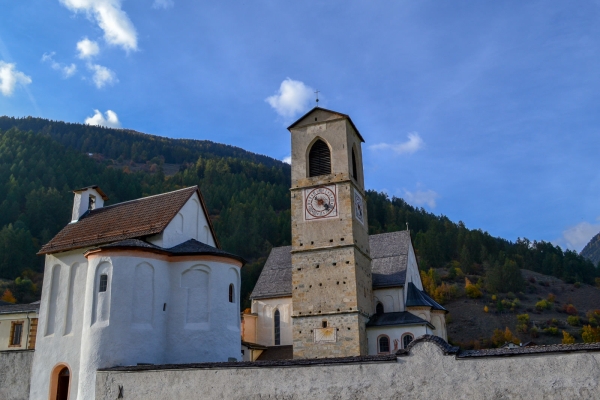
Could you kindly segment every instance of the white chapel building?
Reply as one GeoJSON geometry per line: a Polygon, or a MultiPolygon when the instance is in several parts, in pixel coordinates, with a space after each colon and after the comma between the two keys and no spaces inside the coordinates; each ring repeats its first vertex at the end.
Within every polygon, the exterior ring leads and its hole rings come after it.
{"type": "Polygon", "coordinates": [[[96,371],[101,368],[143,364],[166,364],[240,360],[240,316],[239,311],[240,269],[245,262],[242,258],[221,250],[198,187],[192,187],[104,207],[106,196],[98,186],[92,186],[75,191],[72,221],[39,251],[46,256],[44,278],[30,393],[30,399],[75,400],[94,399],[96,371]]]}

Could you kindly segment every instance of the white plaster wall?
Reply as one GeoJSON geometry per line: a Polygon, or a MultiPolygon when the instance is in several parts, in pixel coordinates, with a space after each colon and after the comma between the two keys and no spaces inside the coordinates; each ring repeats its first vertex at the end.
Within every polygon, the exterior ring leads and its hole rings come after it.
{"type": "Polygon", "coordinates": [[[13,400],[25,400],[29,399],[30,383],[32,362],[34,354],[34,350],[23,350],[19,351],[0,351],[0,399],[13,400]]]}
{"type": "MultiPolygon", "coordinates": [[[[30,395],[31,399],[47,399],[51,373],[55,365],[62,362],[67,364],[74,371],[79,371],[81,351],[81,337],[86,281],[87,277],[87,260],[82,255],[87,249],[75,251],[46,256],[44,279],[43,283],[35,351],[32,369],[31,391],[30,395]],[[56,266],[60,267],[60,280],[57,284],[58,291],[56,299],[57,308],[54,313],[54,329],[52,334],[48,334],[48,317],[50,305],[50,288],[52,284],[52,269],[56,266]],[[72,309],[70,318],[68,318],[68,309],[72,309]],[[69,291],[70,286],[74,287],[71,295],[69,291]],[[76,276],[71,276],[74,271],[76,276]]],[[[74,373],[71,377],[71,400],[77,399],[76,389],[80,378],[74,373]]]]}
{"type": "Polygon", "coordinates": [[[412,348],[409,356],[399,357],[397,361],[335,365],[296,366],[263,368],[215,368],[137,372],[99,372],[96,386],[97,400],[113,400],[117,398],[119,384],[123,387],[125,400],[199,399],[335,399],[339,400],[352,399],[484,399],[488,400],[507,399],[548,400],[581,399],[598,399],[598,389],[600,385],[600,352],[475,359],[456,359],[452,356],[444,356],[441,350],[433,343],[421,343],[412,348]]]}
{"type": "Polygon", "coordinates": [[[404,334],[409,333],[413,335],[413,339],[425,334],[433,334],[430,328],[424,325],[416,325],[412,326],[393,326],[371,327],[367,328],[368,348],[368,355],[378,355],[378,345],[377,340],[380,335],[387,335],[390,339],[390,351],[393,353],[403,348],[402,337],[404,334]]]}
{"type": "Polygon", "coordinates": [[[407,266],[406,279],[405,284],[408,284],[408,282],[412,282],[418,289],[423,290],[423,288],[421,280],[417,262],[414,250],[412,243],[409,243],[408,260],[407,266]]]}
{"type": "Polygon", "coordinates": [[[397,288],[391,288],[377,289],[373,291],[374,299],[373,304],[373,308],[372,313],[374,314],[377,303],[380,302],[383,304],[385,313],[405,311],[404,300],[403,287],[399,287],[397,288]]]}
{"type": "Polygon", "coordinates": [[[226,361],[230,358],[241,359],[240,342],[241,333],[240,328],[239,297],[239,291],[241,283],[239,268],[227,263],[212,261],[186,261],[171,263],[169,270],[170,294],[167,333],[167,344],[165,354],[165,363],[189,363],[213,361],[226,361]],[[189,281],[194,275],[194,271],[208,271],[208,292],[206,297],[198,296],[194,283],[189,281]],[[235,301],[230,303],[228,297],[230,283],[235,285],[235,301]],[[199,307],[206,307],[208,318],[198,318],[196,314],[204,311],[199,307]],[[194,313],[190,315],[188,307],[196,307],[194,313]],[[207,301],[204,305],[198,305],[197,301],[207,301]]]}
{"type": "Polygon", "coordinates": [[[292,336],[292,296],[288,297],[267,299],[252,300],[252,313],[258,314],[257,325],[257,344],[268,346],[274,346],[274,313],[276,309],[280,309],[280,345],[292,345],[293,341],[292,336]]]}
{"type": "Polygon", "coordinates": [[[161,234],[148,238],[148,241],[160,247],[169,248],[182,243],[190,239],[195,239],[201,242],[209,245],[215,247],[215,241],[210,230],[208,220],[201,206],[197,193],[194,193],[161,234]]]}

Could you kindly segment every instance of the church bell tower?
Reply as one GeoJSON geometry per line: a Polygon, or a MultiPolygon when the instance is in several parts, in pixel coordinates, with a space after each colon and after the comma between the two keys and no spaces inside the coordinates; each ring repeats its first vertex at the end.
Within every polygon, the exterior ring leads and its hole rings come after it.
{"type": "Polygon", "coordinates": [[[292,176],[291,199],[292,225],[292,256],[293,350],[294,358],[317,358],[368,355],[366,325],[372,310],[372,281],[367,216],[365,200],[361,145],[364,141],[348,115],[316,107],[288,128],[292,139],[292,176]]]}

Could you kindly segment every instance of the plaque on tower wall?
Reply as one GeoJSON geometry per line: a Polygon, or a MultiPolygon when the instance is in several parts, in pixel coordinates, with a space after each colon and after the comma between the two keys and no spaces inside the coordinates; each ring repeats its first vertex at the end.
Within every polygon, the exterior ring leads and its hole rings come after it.
{"type": "Polygon", "coordinates": [[[359,190],[354,189],[354,199],[355,217],[360,223],[364,225],[364,204],[362,196],[358,191],[359,190]]]}
{"type": "Polygon", "coordinates": [[[338,216],[337,195],[337,190],[336,185],[328,185],[312,188],[304,189],[305,220],[312,220],[334,218],[338,216]]]}

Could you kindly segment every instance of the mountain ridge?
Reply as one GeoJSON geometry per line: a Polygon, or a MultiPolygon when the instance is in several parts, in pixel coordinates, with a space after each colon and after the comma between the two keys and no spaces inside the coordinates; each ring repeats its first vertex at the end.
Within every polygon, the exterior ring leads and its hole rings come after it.
{"type": "Polygon", "coordinates": [[[589,241],[580,253],[581,256],[591,261],[595,264],[600,264],[600,233],[598,233],[589,241]]]}

